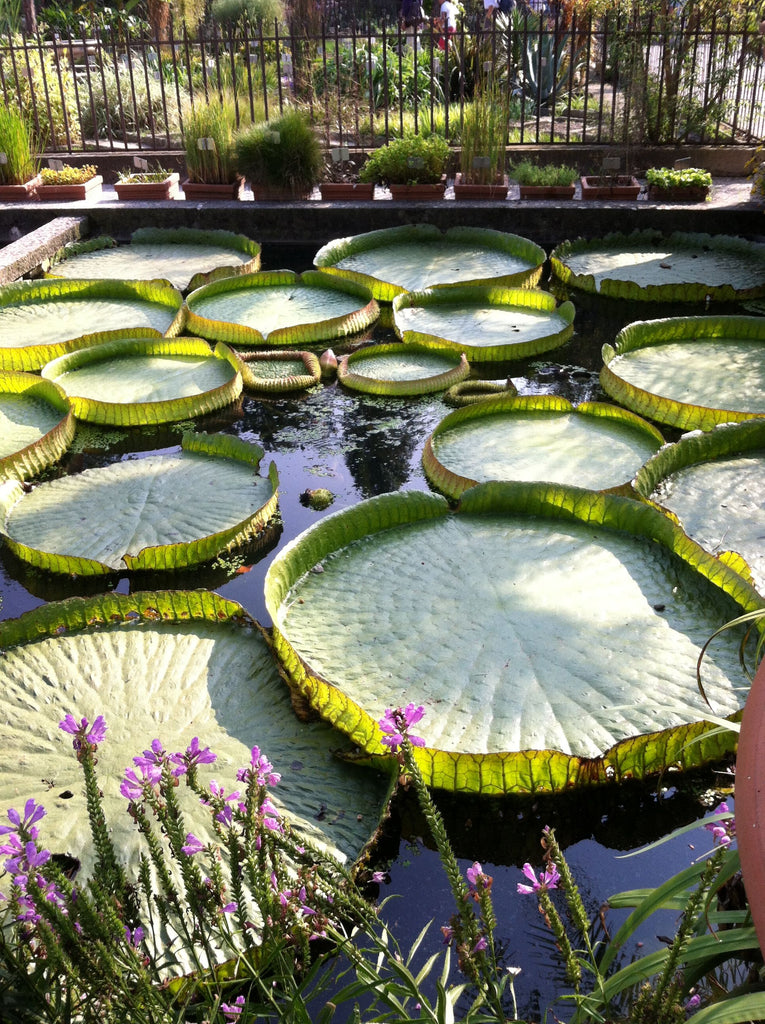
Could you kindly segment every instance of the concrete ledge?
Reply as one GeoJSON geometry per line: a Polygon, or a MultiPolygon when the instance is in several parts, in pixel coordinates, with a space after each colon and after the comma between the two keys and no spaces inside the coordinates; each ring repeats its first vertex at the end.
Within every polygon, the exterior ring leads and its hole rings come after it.
{"type": "Polygon", "coordinates": [[[7,226],[3,222],[3,230],[11,239],[16,238],[0,250],[0,285],[8,284],[34,271],[43,261],[51,258],[63,246],[86,235],[87,218],[83,216],[75,217],[55,217],[31,231],[26,223],[27,217],[23,214],[16,217],[14,223],[7,226]]]}

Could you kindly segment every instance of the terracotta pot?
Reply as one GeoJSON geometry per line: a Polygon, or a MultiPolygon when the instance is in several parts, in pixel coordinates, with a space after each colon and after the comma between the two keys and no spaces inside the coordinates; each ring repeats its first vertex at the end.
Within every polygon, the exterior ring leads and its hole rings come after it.
{"type": "Polygon", "coordinates": [[[0,184],[0,202],[21,202],[38,199],[37,191],[43,180],[39,174],[33,178],[22,184],[0,184]]]}
{"type": "Polygon", "coordinates": [[[411,185],[391,184],[390,189],[393,200],[404,200],[408,201],[417,200],[429,200],[442,199],[445,191],[445,181],[435,184],[415,184],[411,185]]]}
{"type": "Polygon", "coordinates": [[[493,183],[483,184],[478,184],[463,182],[463,174],[457,174],[455,178],[454,191],[455,199],[462,200],[501,200],[506,199],[508,192],[508,181],[506,177],[493,183]]]}
{"type": "Polygon", "coordinates": [[[68,201],[83,200],[91,198],[100,193],[102,189],[103,179],[101,175],[95,175],[86,182],[73,184],[41,184],[38,189],[38,197],[44,201],[68,201]]]}
{"type": "Polygon", "coordinates": [[[627,175],[615,176],[596,176],[582,176],[581,181],[582,199],[637,199],[641,189],[641,185],[635,177],[627,175]]]}
{"type": "Polygon", "coordinates": [[[322,200],[372,200],[374,196],[374,184],[370,182],[321,182],[320,189],[322,200]]]}
{"type": "Polygon", "coordinates": [[[160,182],[117,182],[114,187],[120,200],[149,200],[153,201],[175,199],[179,193],[179,172],[173,172],[160,182]]]}
{"type": "Polygon", "coordinates": [[[573,184],[569,186],[561,185],[519,185],[520,199],[573,199],[576,190],[573,184]]]}
{"type": "Polygon", "coordinates": [[[240,176],[234,181],[230,183],[213,183],[193,182],[188,179],[184,180],[181,186],[185,199],[195,201],[200,200],[204,201],[213,200],[241,200],[244,187],[244,179],[240,176]]]}
{"type": "Polygon", "coordinates": [[[662,202],[702,202],[709,196],[710,188],[703,186],[682,186],[665,189],[654,186],[649,186],[648,193],[648,198],[653,201],[662,202]]]}

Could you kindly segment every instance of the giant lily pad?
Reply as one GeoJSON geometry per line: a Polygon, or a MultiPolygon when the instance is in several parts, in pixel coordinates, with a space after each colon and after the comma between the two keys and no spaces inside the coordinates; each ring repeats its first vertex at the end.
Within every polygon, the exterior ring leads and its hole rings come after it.
{"type": "Polygon", "coordinates": [[[600,403],[583,403],[576,408],[564,399],[553,396],[523,397],[501,396],[472,404],[447,415],[438,425],[426,442],[423,454],[423,466],[430,482],[449,497],[456,498],[474,484],[490,480],[547,481],[597,489],[627,490],[636,472],[663,442],[662,436],[653,426],[620,408],[600,403]]]}
{"type": "Polygon", "coordinates": [[[75,420],[70,404],[61,388],[32,374],[8,372],[0,373],[0,475],[24,479],[37,475],[60,458],[71,443],[75,432],[75,420]]]}
{"type": "Polygon", "coordinates": [[[238,360],[227,346],[219,343],[214,353],[202,339],[179,338],[120,339],[58,357],[43,368],[41,376],[56,382],[68,395],[77,418],[95,423],[128,426],[177,421],[205,414],[228,405],[242,394],[242,381],[238,360]]]}
{"type": "MultiPolygon", "coordinates": [[[[103,806],[118,854],[134,870],[141,842],[118,786],[126,768],[157,737],[168,751],[184,750],[195,735],[218,755],[212,776],[228,791],[236,788],[235,771],[250,762],[250,748],[257,743],[283,777],[273,793],[274,801],[297,830],[348,862],[355,860],[375,829],[387,796],[384,783],[340,762],[332,755],[342,737],[322,722],[298,722],[291,708],[288,693],[261,633],[238,605],[206,591],[101,596],[51,604],[0,625],[3,745],[0,755],[0,808],[19,807],[31,796],[48,811],[40,825],[41,839],[49,849],[78,858],[86,876],[94,862],[81,770],[73,754],[70,739],[57,728],[66,713],[92,720],[101,713],[107,722],[106,738],[97,751],[103,806]]],[[[208,811],[182,786],[177,790],[191,832],[204,837],[210,833],[208,811]]]]}
{"type": "Polygon", "coordinates": [[[434,225],[419,224],[383,229],[332,241],[319,250],[313,263],[324,272],[367,284],[378,301],[391,302],[396,295],[406,291],[417,291],[438,286],[490,282],[507,287],[531,287],[539,281],[546,256],[543,250],[533,242],[520,236],[490,229],[458,227],[442,233],[434,225]]]}
{"type": "Polygon", "coordinates": [[[337,375],[340,382],[351,389],[368,393],[401,396],[427,394],[446,389],[469,376],[470,368],[464,354],[456,355],[436,352],[424,346],[415,345],[385,344],[369,346],[343,357],[338,364],[337,375]]]}
{"type": "Polygon", "coordinates": [[[741,238],[692,233],[674,233],[665,237],[655,231],[642,231],[627,235],[616,233],[597,239],[582,239],[564,242],[553,250],[550,257],[553,273],[565,284],[609,297],[632,300],[705,302],[708,298],[718,301],[738,301],[765,295],[765,247],[741,238]]]}
{"type": "Polygon", "coordinates": [[[71,243],[59,253],[47,277],[70,278],[137,280],[164,279],[183,292],[197,288],[215,279],[258,271],[260,267],[261,246],[246,236],[223,230],[208,231],[184,227],[167,229],[155,228],[141,228],[134,232],[128,245],[118,247],[114,239],[102,236],[88,241],[71,243]]]}
{"type": "Polygon", "coordinates": [[[291,271],[273,271],[224,279],[198,289],[187,297],[188,326],[191,331],[205,338],[244,346],[277,346],[319,342],[354,335],[378,319],[379,309],[369,290],[353,282],[345,282],[314,271],[297,274],[291,271]]]}
{"type": "Polygon", "coordinates": [[[638,473],[634,485],[638,492],[664,506],[677,516],[685,531],[704,548],[737,564],[731,553],[742,556],[758,590],[765,594],[765,502],[765,420],[757,419],[734,424],[723,424],[707,432],[695,432],[683,436],[677,443],[663,448],[638,473]]]}
{"type": "Polygon", "coordinates": [[[307,389],[321,381],[321,369],[319,359],[314,353],[307,351],[269,351],[263,352],[238,353],[244,385],[248,390],[273,394],[307,389]]]}
{"type": "Polygon", "coordinates": [[[397,295],[393,302],[393,314],[396,333],[407,343],[415,342],[465,353],[470,361],[499,361],[527,357],[559,347],[573,334],[574,306],[568,301],[557,307],[554,296],[537,289],[511,289],[487,286],[462,286],[446,289],[442,288],[397,295]]]}
{"type": "MultiPolygon", "coordinates": [[[[720,756],[733,741],[701,721],[709,711],[696,685],[696,664],[702,646],[713,632],[742,609],[765,607],[765,602],[739,575],[693,543],[673,521],[651,506],[629,498],[561,486],[497,483],[472,487],[452,513],[443,499],[419,492],[384,495],[325,518],[279,552],[266,578],[266,603],[274,624],[274,642],[291,679],[316,709],[373,756],[384,751],[376,723],[386,708],[421,703],[427,711],[416,731],[426,744],[416,752],[427,782],[435,787],[486,793],[564,789],[572,785],[646,776],[670,766],[688,767],[720,756]]],[[[739,663],[738,638],[726,631],[705,660],[704,686],[717,716],[737,715],[744,702],[747,686],[739,663]]]]}
{"type": "Polygon", "coordinates": [[[118,337],[172,336],[181,333],[184,317],[181,293],[161,282],[84,281],[46,280],[15,282],[0,288],[0,369],[37,370],[56,356],[118,337]]]}
{"type": "Polygon", "coordinates": [[[610,396],[642,416],[683,429],[711,429],[715,424],[765,416],[765,319],[757,317],[685,317],[632,323],[619,332],[613,346],[604,345],[601,384],[610,396]]]}
{"type": "Polygon", "coordinates": [[[254,473],[264,452],[230,435],[184,435],[182,453],[135,458],[43,483],[26,494],[20,485],[7,485],[2,493],[3,521],[2,532],[10,549],[22,559],[47,571],[85,575],[147,570],[178,570],[204,562],[257,536],[277,509],[278,477],[273,463],[266,479],[254,473]]]}

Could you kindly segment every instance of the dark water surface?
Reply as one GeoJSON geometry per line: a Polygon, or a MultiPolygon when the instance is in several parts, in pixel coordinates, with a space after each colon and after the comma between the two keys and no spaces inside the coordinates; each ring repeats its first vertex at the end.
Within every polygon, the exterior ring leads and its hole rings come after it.
{"type": "MultiPolygon", "coordinates": [[[[727,781],[711,771],[679,780],[677,776],[649,784],[604,788],[556,797],[487,799],[439,797],[463,869],[477,859],[494,879],[499,941],[507,964],[523,969],[515,984],[519,1013],[531,1020],[553,1019],[545,1012],[565,986],[552,941],[533,899],[515,892],[526,860],[540,866],[542,826],[554,825],[593,916],[611,892],[657,884],[710,848],[709,834],[702,829],[626,861],[621,855],[703,815],[715,796],[700,800],[700,794],[727,781]]],[[[426,438],[448,410],[440,395],[401,400],[361,395],[331,383],[305,394],[268,400],[245,395],[238,406],[196,422],[199,430],[231,432],[264,448],[263,473],[272,459],[279,469],[281,527],[250,567],[231,576],[226,568],[140,580],[114,579],[108,584],[122,592],[160,587],[209,587],[240,603],[264,625],[270,625],[263,600],[263,579],[273,553],[323,515],[381,493],[403,489],[428,490],[419,458],[426,438]],[[336,497],[328,512],[313,511],[300,501],[304,490],[327,487],[336,497]]],[[[601,347],[629,320],[681,314],[692,310],[637,307],[586,296],[573,296],[577,309],[574,336],[563,348],[535,359],[485,367],[478,375],[500,379],[510,376],[521,394],[552,393],[574,401],[606,399],[598,383],[601,347]]],[[[385,910],[406,950],[427,921],[433,920],[425,948],[430,951],[441,947],[440,926],[447,924],[454,907],[414,801],[405,797],[395,810],[390,835],[379,856],[389,878],[380,888],[380,895],[396,894],[385,910]]],[[[181,431],[173,427],[160,430],[102,432],[80,426],[73,450],[51,474],[72,473],[134,455],[178,448],[181,431]]],[[[53,578],[20,566],[4,548],[0,553],[1,617],[13,617],[45,601],[90,592],[86,581],[53,578]]],[[[674,928],[674,914],[666,914],[643,929],[638,939],[644,945],[627,950],[625,956],[654,950],[674,928]]],[[[309,265],[302,254],[277,265],[302,270],[309,265]]],[[[377,341],[395,340],[391,330],[377,327],[372,337],[377,341]]],[[[612,932],[624,915],[612,914],[608,920],[612,932]]]]}

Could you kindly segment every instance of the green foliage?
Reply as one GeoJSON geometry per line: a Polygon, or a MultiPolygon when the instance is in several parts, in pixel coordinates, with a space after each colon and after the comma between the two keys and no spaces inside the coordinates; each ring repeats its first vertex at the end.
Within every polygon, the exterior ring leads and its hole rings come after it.
{"type": "Polygon", "coordinates": [[[443,175],[450,150],[447,141],[439,136],[408,135],[402,138],[393,140],[385,146],[379,148],[370,156],[360,173],[360,180],[386,184],[415,184],[438,183],[443,175]]]}
{"type": "Polygon", "coordinates": [[[229,23],[238,23],[245,21],[254,26],[262,22],[266,31],[272,30],[275,21],[282,22],[284,18],[284,7],[281,0],[213,0],[211,13],[213,18],[216,22],[229,23]]]}
{"type": "Polygon", "coordinates": [[[172,173],[158,164],[153,170],[148,170],[144,171],[132,169],[128,170],[119,170],[117,178],[118,182],[123,183],[158,183],[163,181],[172,173]]]}
{"type": "Polygon", "coordinates": [[[236,158],[240,172],[254,185],[275,188],[285,188],[297,197],[306,193],[320,180],[324,166],[323,154],[318,138],[306,116],[301,111],[291,110],[277,120],[254,125],[241,131],[235,140],[236,158]]]}
{"type": "MultiPolygon", "coordinates": [[[[73,71],[65,60],[57,62],[52,51],[31,47],[23,51],[4,49],[0,64],[6,101],[17,103],[22,113],[26,115],[34,141],[34,146],[41,151],[46,147],[58,148],[66,145],[68,136],[74,146],[82,144],[73,71]]],[[[16,37],[11,40],[12,47],[21,47],[22,38],[16,37]]]]}
{"type": "Polygon", "coordinates": [[[490,184],[503,179],[505,170],[508,124],[507,93],[499,88],[492,71],[489,67],[484,77],[480,79],[471,104],[465,106],[461,130],[461,157],[460,166],[463,183],[490,184]]]}
{"type": "MultiPolygon", "coordinates": [[[[229,183],[235,181],[237,173],[234,144],[236,120],[234,102],[228,98],[221,102],[214,98],[210,103],[199,103],[185,115],[183,133],[187,168],[191,182],[210,183],[229,183]],[[200,148],[200,140],[212,140],[212,148],[200,148]]],[[[210,144],[202,142],[203,146],[210,144]]]]}
{"type": "Polygon", "coordinates": [[[530,160],[522,160],[510,168],[510,176],[521,185],[564,186],[569,186],[575,182],[579,176],[579,171],[572,166],[555,164],[539,165],[530,160]]]}
{"type": "Polygon", "coordinates": [[[0,184],[23,184],[35,176],[39,168],[39,159],[33,145],[33,136],[29,122],[25,115],[16,109],[4,105],[0,107],[0,152],[5,153],[5,162],[0,164],[0,184]]]}
{"type": "Polygon", "coordinates": [[[686,168],[678,169],[663,167],[659,168],[649,168],[646,173],[646,178],[649,186],[666,190],[682,188],[711,188],[712,182],[712,175],[708,170],[697,168],[686,168]]]}
{"type": "Polygon", "coordinates": [[[78,167],[69,165],[59,169],[47,167],[40,170],[43,185],[66,185],[83,184],[97,175],[97,167],[93,165],[85,165],[78,167]]]}

